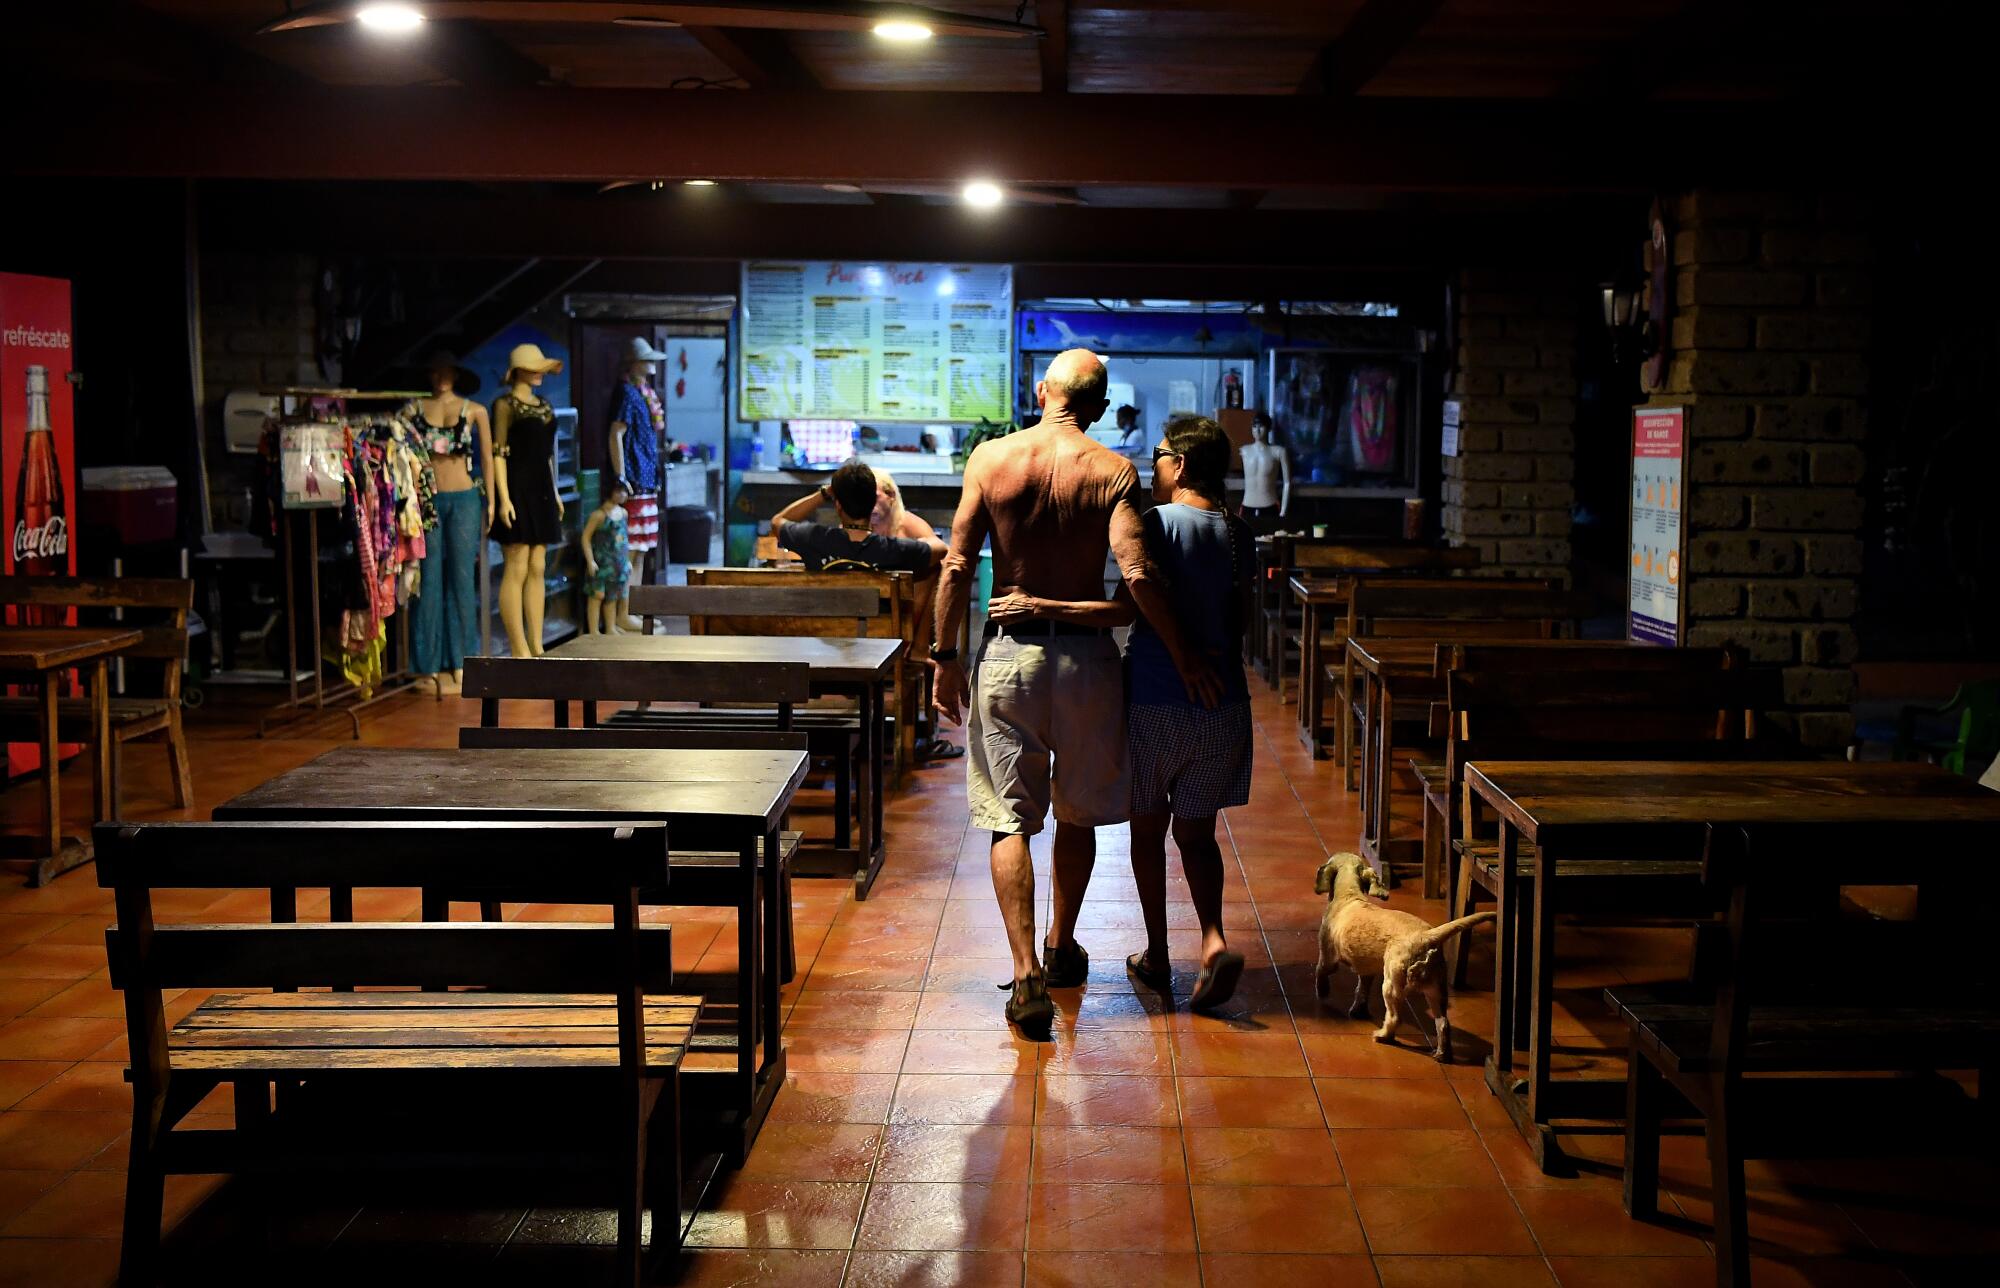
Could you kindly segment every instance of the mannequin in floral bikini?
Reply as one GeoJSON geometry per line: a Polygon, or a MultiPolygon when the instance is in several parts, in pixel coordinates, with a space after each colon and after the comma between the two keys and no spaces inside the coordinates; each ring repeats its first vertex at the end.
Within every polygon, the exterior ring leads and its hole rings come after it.
{"type": "Polygon", "coordinates": [[[428,363],[432,396],[408,403],[402,414],[427,453],[434,476],[437,525],[427,534],[412,621],[412,667],[416,674],[435,676],[441,692],[455,692],[462,678],[463,659],[478,650],[476,566],[478,545],[494,518],[492,443],[487,409],[468,397],[480,383],[449,352],[434,353],[428,363]],[[490,482],[485,489],[471,471],[475,445],[479,454],[480,478],[490,482]]]}

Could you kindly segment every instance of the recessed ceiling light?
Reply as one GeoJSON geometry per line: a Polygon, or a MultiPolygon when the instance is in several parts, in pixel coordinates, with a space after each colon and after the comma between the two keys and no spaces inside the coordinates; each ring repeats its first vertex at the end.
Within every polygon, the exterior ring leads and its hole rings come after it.
{"type": "Polygon", "coordinates": [[[973,181],[966,184],[962,191],[962,198],[967,204],[977,208],[988,209],[999,206],[1003,198],[1002,190],[996,185],[987,181],[973,181]]]}
{"type": "Polygon", "coordinates": [[[874,35],[883,40],[896,43],[916,43],[930,39],[933,33],[931,27],[924,23],[906,20],[885,20],[875,24],[872,29],[874,35]]]}
{"type": "Polygon", "coordinates": [[[712,179],[700,178],[691,178],[683,181],[683,186],[700,188],[716,187],[716,181],[712,179]]]}
{"type": "Polygon", "coordinates": [[[356,11],[355,18],[358,23],[374,31],[392,34],[406,34],[417,30],[425,21],[424,15],[412,5],[398,3],[372,3],[363,6],[356,11]]]}

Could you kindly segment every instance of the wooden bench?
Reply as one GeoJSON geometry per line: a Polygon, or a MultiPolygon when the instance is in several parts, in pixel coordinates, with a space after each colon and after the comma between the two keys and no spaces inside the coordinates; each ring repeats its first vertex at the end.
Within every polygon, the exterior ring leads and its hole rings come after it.
{"type": "MultiPolygon", "coordinates": [[[[1636,672],[1675,671],[1695,673],[1741,665],[1741,658],[1730,649],[1668,648],[1643,647],[1609,640],[1600,645],[1578,642],[1555,649],[1534,644],[1463,643],[1452,646],[1447,670],[1482,671],[1636,672]]],[[[1463,757],[1453,762],[1448,759],[1412,758],[1408,765],[1422,792],[1424,896],[1450,899],[1455,885],[1447,873],[1457,871],[1450,857],[1462,852],[1463,836],[1458,827],[1459,812],[1452,803],[1462,792],[1463,757]]],[[[1447,702],[1433,704],[1431,737],[1448,741],[1457,725],[1447,702]]]]}
{"type": "Polygon", "coordinates": [[[2000,1076],[2000,1008],[1994,1000],[1984,859],[1996,849],[1994,829],[1935,822],[1892,827],[1854,824],[1711,829],[1703,864],[1707,891],[1722,917],[1700,928],[1689,979],[1677,987],[1613,986],[1604,996],[1629,1031],[1623,1206],[1641,1220],[1657,1215],[1660,1141],[1666,1119],[1694,1112],[1706,1125],[1718,1286],[1751,1284],[1744,1167],[1748,1158],[1989,1153],[1995,1141],[1995,1078],[2000,1076]],[[1840,886],[1880,884],[1886,879],[1919,887],[1917,920],[1898,922],[1842,914],[1840,886]],[[1942,1071],[1979,1070],[1977,1101],[1942,1071]]]}
{"type": "Polygon", "coordinates": [[[800,569],[689,568],[687,572],[689,587],[850,590],[861,586],[875,590],[879,608],[858,633],[822,612],[782,619],[708,613],[690,617],[689,628],[695,634],[799,635],[806,636],[852,635],[903,640],[905,648],[895,668],[889,715],[893,723],[893,770],[896,783],[915,762],[919,726],[928,727],[930,669],[927,662],[928,627],[918,613],[920,594],[917,579],[908,572],[884,572],[861,569],[833,572],[811,572],[800,569]]]}
{"type": "MultiPolygon", "coordinates": [[[[1418,579],[1399,577],[1358,578],[1350,588],[1341,638],[1380,637],[1421,637],[1448,640],[1553,639],[1587,609],[1587,600],[1548,579],[1418,579]]],[[[1339,662],[1326,665],[1326,682],[1332,686],[1337,717],[1336,763],[1342,765],[1348,790],[1354,791],[1360,766],[1357,751],[1362,696],[1350,659],[1343,648],[1339,662]]],[[[1321,711],[1311,712],[1316,741],[1321,711]]]]}
{"type": "Polygon", "coordinates": [[[121,1255],[121,1282],[150,1283],[157,1262],[165,1176],[340,1166],[413,1167],[443,1158],[573,1166],[601,1169],[617,1189],[619,1281],[641,1283],[643,1215],[653,1210],[655,1260],[677,1252],[680,1202],[680,1068],[701,999],[673,994],[669,927],[640,924],[639,893],[671,880],[664,825],[451,823],[247,823],[99,824],[95,834],[99,884],[113,890],[118,923],[106,933],[112,985],[125,994],[134,1106],[121,1255]],[[432,886],[490,880],[532,891],[541,901],[609,903],[611,924],[372,923],[155,925],[153,890],[286,885],[432,886]],[[234,1130],[182,1130],[179,1123],[214,1088],[233,1086],[234,1130]],[[167,1021],[162,989],[220,989],[175,1025],[167,1021]],[[320,992],[300,988],[336,984],[372,988],[468,986],[489,991],[320,992]],[[400,1114],[390,1131],[380,1121],[391,1107],[421,1115],[400,1114]]]}
{"type": "MultiPolygon", "coordinates": [[[[1446,681],[1452,730],[1446,757],[1446,788],[1461,797],[1459,832],[1447,848],[1452,917],[1468,914],[1481,891],[1501,901],[1512,915],[1525,915],[1535,878],[1535,848],[1524,843],[1518,853],[1517,888],[1503,891],[1498,842],[1481,834],[1472,796],[1463,789],[1466,765],[1482,761],[1714,760],[1763,758],[1790,749],[1774,740],[1759,740],[1758,713],[1778,699],[1777,673],[1723,665],[1724,654],[1695,658],[1683,670],[1657,661],[1645,669],[1453,670],[1446,681]]],[[[1565,883],[1559,910],[1611,918],[1693,918],[1701,913],[1698,855],[1675,853],[1580,864],[1580,880],[1565,883]],[[1641,878],[1602,882],[1602,893],[1586,879],[1590,876],[1641,878]]],[[[1464,984],[1468,954],[1461,936],[1453,982],[1464,984]]],[[[1517,1019],[1525,1031],[1525,1009],[1517,1019]]]]}
{"type": "MultiPolygon", "coordinates": [[[[115,609],[153,619],[127,622],[144,634],[141,642],[123,651],[120,657],[163,662],[159,696],[115,696],[109,699],[111,746],[102,750],[110,766],[109,817],[119,817],[124,743],[163,734],[174,806],[187,809],[192,799],[191,772],[181,710],[182,668],[187,656],[188,616],[192,604],[193,582],[175,579],[0,576],[0,603],[75,608],[95,619],[109,620],[115,609]]],[[[57,737],[67,742],[92,740],[90,703],[79,696],[58,700],[57,737]]],[[[8,737],[27,737],[38,728],[38,699],[0,697],[0,730],[8,737]]]]}
{"type": "Polygon", "coordinates": [[[1271,686],[1285,697],[1286,679],[1301,641],[1302,616],[1291,609],[1289,597],[1282,592],[1287,580],[1296,573],[1345,579],[1379,575],[1443,575],[1478,568],[1481,555],[1476,547],[1441,547],[1364,540],[1315,540],[1295,538],[1273,538],[1269,556],[1278,594],[1269,599],[1261,595],[1264,666],[1271,686]]]}

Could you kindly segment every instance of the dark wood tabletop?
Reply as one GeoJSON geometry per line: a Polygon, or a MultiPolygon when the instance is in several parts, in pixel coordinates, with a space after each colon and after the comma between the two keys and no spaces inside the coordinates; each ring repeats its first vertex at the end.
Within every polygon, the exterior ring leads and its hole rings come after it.
{"type": "Polygon", "coordinates": [[[1432,676],[1436,667],[1436,656],[1440,641],[1426,638],[1376,637],[1350,637],[1345,641],[1348,652],[1364,671],[1379,673],[1386,671],[1416,676],[1432,676]]]}
{"type": "Polygon", "coordinates": [[[746,834],[777,826],[805,774],[808,760],[803,752],[708,750],[493,750],[419,749],[352,746],[332,750],[215,808],[216,820],[280,819],[306,821],[447,817],[486,821],[540,821],[578,818],[667,820],[676,849],[734,848],[746,834]]]}
{"type": "Polygon", "coordinates": [[[1474,762],[1466,767],[1467,786],[1496,809],[1528,839],[1539,844],[1563,830],[1657,825],[1929,822],[2000,823],[2000,795],[1933,765],[1911,763],[1603,761],[1557,762],[1474,762]]]}
{"type": "Polygon", "coordinates": [[[144,632],[126,627],[38,626],[0,626],[0,671],[19,672],[46,672],[116,654],[141,642],[144,632]]]}
{"type": "Polygon", "coordinates": [[[902,640],[875,638],[829,638],[785,636],[675,635],[581,635],[549,651],[549,656],[586,659],[739,662],[801,662],[809,665],[812,681],[848,684],[887,680],[903,647],[902,640]]]}
{"type": "Polygon", "coordinates": [[[1344,578],[1309,577],[1295,575],[1289,578],[1290,591],[1296,601],[1315,605],[1345,604],[1350,582],[1344,578]]]}

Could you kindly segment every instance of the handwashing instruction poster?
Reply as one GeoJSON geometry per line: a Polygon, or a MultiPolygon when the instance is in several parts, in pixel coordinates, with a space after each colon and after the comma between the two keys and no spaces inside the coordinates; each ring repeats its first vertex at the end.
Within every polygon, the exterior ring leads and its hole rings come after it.
{"type": "Polygon", "coordinates": [[[1682,407],[1634,409],[1628,636],[1632,641],[1674,646],[1680,644],[1684,482],[1684,412],[1682,407]]]}
{"type": "Polygon", "coordinates": [[[934,423],[1004,422],[1011,418],[1012,283],[1010,266],[889,263],[752,261],[742,268],[739,415],[749,421],[802,419],[934,423]]]}

